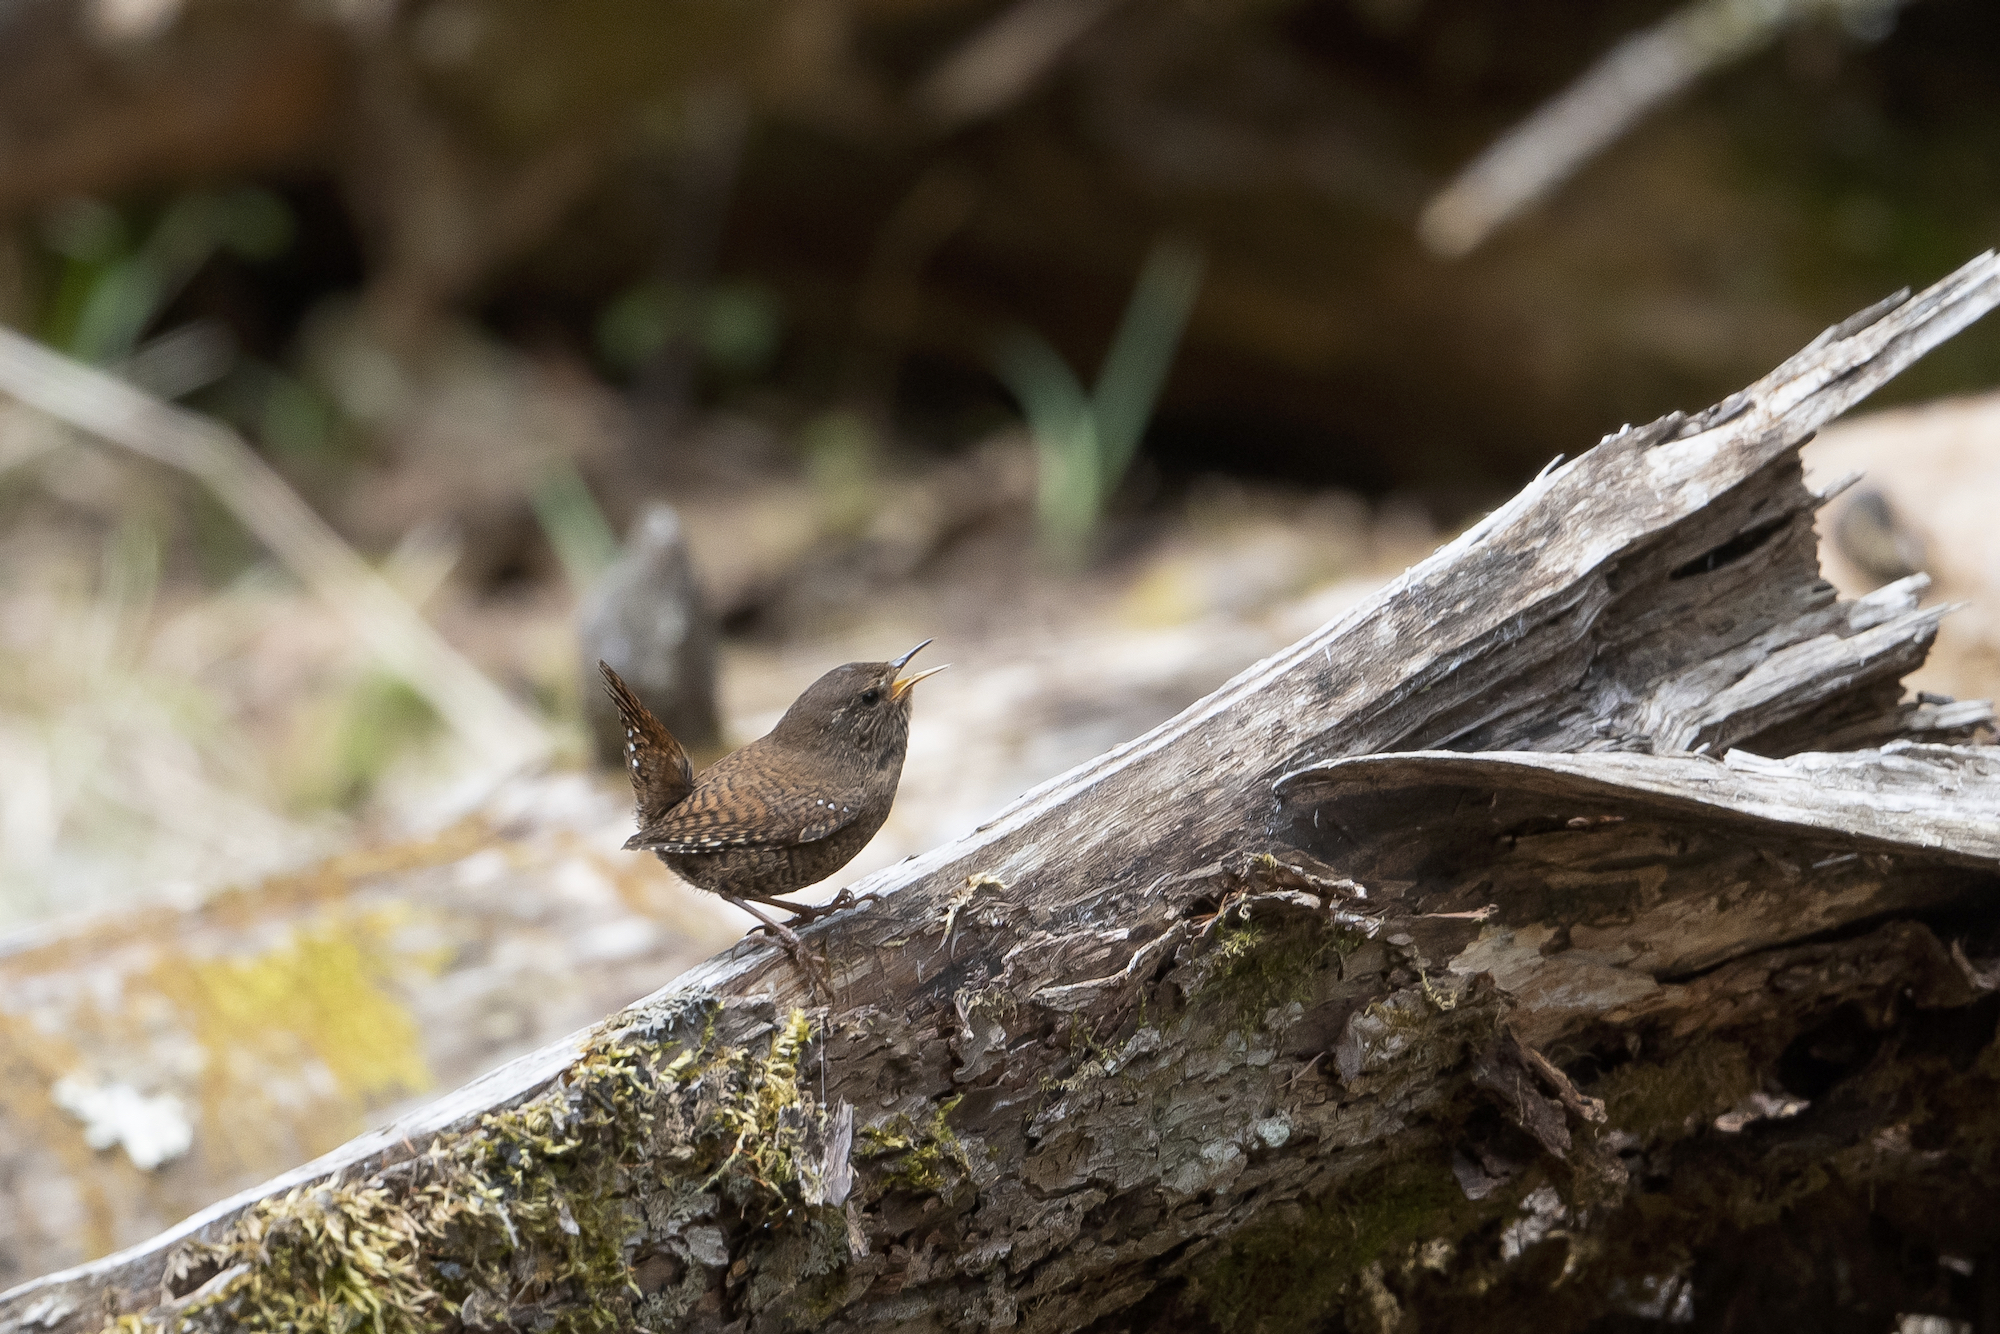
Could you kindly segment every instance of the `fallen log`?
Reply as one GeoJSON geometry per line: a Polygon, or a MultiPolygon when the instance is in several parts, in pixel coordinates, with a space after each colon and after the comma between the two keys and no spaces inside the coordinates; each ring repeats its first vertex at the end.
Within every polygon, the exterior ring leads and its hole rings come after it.
{"type": "Polygon", "coordinates": [[[1975,1302],[2000,1245],[1947,1246],[1999,1173],[1993,953],[2000,953],[2000,763],[1972,740],[1992,722],[1987,705],[1901,699],[1938,623],[1913,580],[1844,604],[1820,578],[1799,445],[1914,359],[2000,302],[2000,260],[1989,253],[1915,298],[1902,294],[1834,328],[1760,382],[1705,412],[1623,430],[1531,487],[1375,597],[1144,736],[1029,793],[978,831],[856,886],[880,897],[804,932],[832,964],[829,996],[763,942],[747,940],[622,1013],[131,1250],[0,1294],[0,1331],[126,1328],[1027,1328],[1413,1328],[1419,1319],[1541,1329],[1825,1309],[1829,1329],[1975,1302]],[[1870,1281],[1859,1294],[1817,1281],[1839,1271],[1870,1281]]]}

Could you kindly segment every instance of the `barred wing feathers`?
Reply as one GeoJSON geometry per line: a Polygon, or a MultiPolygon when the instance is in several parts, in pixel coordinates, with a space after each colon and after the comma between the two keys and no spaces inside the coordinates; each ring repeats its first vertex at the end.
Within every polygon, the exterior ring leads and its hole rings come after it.
{"type": "Polygon", "coordinates": [[[853,793],[843,794],[787,782],[787,770],[796,774],[798,766],[784,764],[785,751],[765,737],[731,754],[704,772],[694,793],[655,822],[644,825],[627,847],[679,854],[694,854],[731,848],[789,846],[825,839],[855,821],[861,803],[853,793]]]}

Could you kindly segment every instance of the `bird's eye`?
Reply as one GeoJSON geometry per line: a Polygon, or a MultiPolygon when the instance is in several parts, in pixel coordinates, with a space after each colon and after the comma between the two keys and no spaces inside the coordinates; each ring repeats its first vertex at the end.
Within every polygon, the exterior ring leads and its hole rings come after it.
{"type": "Polygon", "coordinates": [[[882,697],[882,690],[877,687],[870,687],[862,693],[860,698],[863,703],[871,706],[879,703],[882,697]]]}

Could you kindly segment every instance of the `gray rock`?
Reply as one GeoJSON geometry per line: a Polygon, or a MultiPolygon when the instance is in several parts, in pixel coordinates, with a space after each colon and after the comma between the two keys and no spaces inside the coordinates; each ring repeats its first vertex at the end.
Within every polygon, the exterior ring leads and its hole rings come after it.
{"type": "Polygon", "coordinates": [[[580,668],[585,713],[599,758],[606,764],[622,763],[623,731],[597,671],[597,661],[608,662],[661,721],[690,751],[713,747],[721,735],[715,699],[716,622],[704,599],[690,561],[683,525],[673,507],[655,502],[643,510],[630,531],[623,554],[592,589],[579,613],[580,668]]]}
{"type": "Polygon", "coordinates": [[[1926,554],[1923,539],[1912,530],[1879,489],[1861,487],[1840,506],[1833,523],[1834,541],[1843,554],[1878,587],[1925,570],[1926,554]]]}

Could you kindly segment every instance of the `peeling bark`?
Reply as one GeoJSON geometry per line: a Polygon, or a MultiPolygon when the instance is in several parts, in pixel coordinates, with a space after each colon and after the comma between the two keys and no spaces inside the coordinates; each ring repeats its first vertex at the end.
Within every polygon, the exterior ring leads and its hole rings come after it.
{"type": "Polygon", "coordinates": [[[1376,597],[1143,737],[1030,793],[977,832],[857,886],[882,896],[805,932],[833,965],[828,997],[764,944],[747,941],[602,1024],[133,1250],[0,1296],[0,1329],[92,1329],[114,1314],[154,1327],[338,1326],[373,1291],[385,1326],[701,1329],[1160,1328],[1639,1328],[1687,1315],[1717,1327],[1813,1309],[1829,1328],[1880,1328],[1898,1312],[1975,1306],[1993,1254],[1978,1205],[1998,1172],[1992,952],[2000,951],[2000,761],[1971,743],[1987,707],[1900,700],[1938,620],[1911,582],[1844,604],[1820,578],[1797,450],[1811,432],[2000,300],[2000,261],[1986,255],[1927,292],[1864,312],[1721,406],[1623,431],[1559,468],[1376,597]]]}

